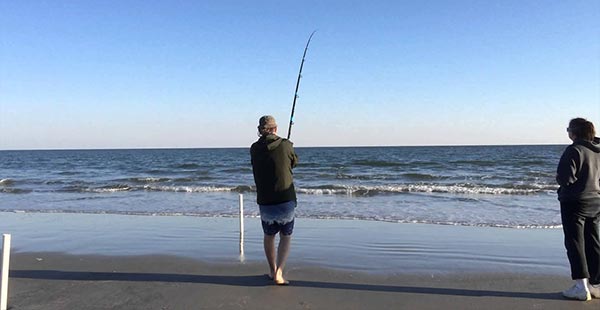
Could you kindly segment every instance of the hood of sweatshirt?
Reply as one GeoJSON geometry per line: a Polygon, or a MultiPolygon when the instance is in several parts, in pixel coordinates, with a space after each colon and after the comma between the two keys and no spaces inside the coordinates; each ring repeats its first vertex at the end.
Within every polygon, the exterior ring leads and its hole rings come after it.
{"type": "Polygon", "coordinates": [[[596,137],[593,141],[580,140],[576,140],[572,143],[575,145],[580,145],[585,147],[596,153],[600,153],[600,138],[596,137]]]}
{"type": "Polygon", "coordinates": [[[278,136],[273,134],[268,134],[270,135],[265,136],[265,142],[267,145],[267,150],[271,151],[279,147],[283,140],[282,138],[278,136]]]}

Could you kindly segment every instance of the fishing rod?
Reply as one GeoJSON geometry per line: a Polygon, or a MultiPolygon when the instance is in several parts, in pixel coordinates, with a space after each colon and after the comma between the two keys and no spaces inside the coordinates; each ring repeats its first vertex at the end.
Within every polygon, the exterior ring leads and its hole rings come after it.
{"type": "Polygon", "coordinates": [[[298,92],[300,81],[302,75],[301,75],[305,58],[310,42],[316,30],[311,33],[311,34],[306,44],[303,55],[298,75],[293,102],[290,119],[287,138],[289,140],[293,123],[294,112],[295,110],[296,101],[298,97],[298,92]]]}

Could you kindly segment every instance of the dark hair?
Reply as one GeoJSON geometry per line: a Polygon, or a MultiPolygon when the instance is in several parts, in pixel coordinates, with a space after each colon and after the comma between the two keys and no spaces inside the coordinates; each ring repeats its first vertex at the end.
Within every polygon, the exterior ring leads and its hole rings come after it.
{"type": "Polygon", "coordinates": [[[581,139],[589,141],[593,140],[595,136],[595,129],[593,123],[590,122],[583,118],[573,118],[569,123],[569,130],[577,139],[581,139]]]}

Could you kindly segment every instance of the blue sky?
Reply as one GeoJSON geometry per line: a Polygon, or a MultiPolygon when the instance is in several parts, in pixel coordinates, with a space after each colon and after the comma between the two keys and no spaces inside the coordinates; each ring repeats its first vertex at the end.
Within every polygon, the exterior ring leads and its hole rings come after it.
{"type": "Polygon", "coordinates": [[[263,114],[273,114],[280,122],[280,135],[286,135],[296,77],[306,39],[317,28],[308,52],[299,93],[292,138],[296,146],[363,145],[420,145],[569,143],[564,129],[571,117],[584,116],[600,127],[600,1],[579,1],[141,1],[0,1],[0,149],[186,147],[228,147],[247,146],[255,140],[257,120],[263,114]]]}

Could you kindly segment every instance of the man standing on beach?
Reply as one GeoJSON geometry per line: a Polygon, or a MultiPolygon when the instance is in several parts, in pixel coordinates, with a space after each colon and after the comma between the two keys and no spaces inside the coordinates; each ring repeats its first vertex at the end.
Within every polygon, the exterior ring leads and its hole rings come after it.
{"type": "Polygon", "coordinates": [[[291,142],[276,135],[277,131],[277,125],[273,116],[267,115],[259,119],[258,131],[260,138],[252,144],[250,152],[254,178],[257,191],[257,202],[259,206],[264,237],[264,250],[270,269],[269,277],[278,285],[286,285],[290,283],[283,277],[283,271],[289,251],[295,216],[296,196],[293,180],[292,169],[297,165],[298,159],[295,153],[291,142]],[[276,252],[275,243],[275,237],[279,232],[280,238],[279,245],[276,252]]]}

